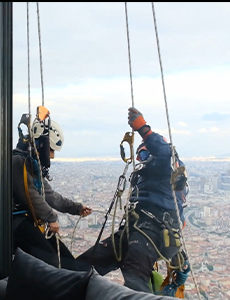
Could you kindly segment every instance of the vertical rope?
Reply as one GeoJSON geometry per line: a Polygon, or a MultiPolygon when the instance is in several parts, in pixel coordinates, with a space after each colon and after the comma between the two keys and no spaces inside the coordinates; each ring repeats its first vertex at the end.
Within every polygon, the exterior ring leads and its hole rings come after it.
{"type": "MultiPolygon", "coordinates": [[[[126,25],[127,39],[128,49],[129,67],[130,83],[131,91],[131,95],[132,107],[134,107],[134,100],[133,83],[132,71],[131,56],[130,44],[129,29],[128,15],[127,6],[127,2],[125,2],[125,7],[126,25]]],[[[134,149],[132,144],[131,152],[133,153],[131,153],[133,165],[133,169],[135,169],[134,153],[134,149]]],[[[134,131],[132,128],[132,133],[134,136],[134,131]]]]}
{"type": "MultiPolygon", "coordinates": [[[[155,31],[157,44],[158,54],[160,67],[161,73],[161,78],[163,90],[164,98],[166,113],[168,128],[169,136],[171,145],[172,153],[173,167],[174,171],[176,169],[176,165],[175,150],[173,144],[171,131],[171,127],[170,125],[168,107],[167,102],[165,85],[164,80],[164,75],[160,50],[160,46],[158,34],[156,16],[154,7],[154,3],[152,1],[152,9],[154,24],[155,31]]],[[[180,226],[180,231],[184,249],[187,254],[187,255],[189,259],[188,253],[185,242],[182,232],[182,225],[180,220],[179,209],[178,207],[176,195],[174,190],[172,187],[172,192],[176,209],[177,216],[180,226]]],[[[196,289],[199,300],[201,300],[200,295],[200,294],[196,280],[193,271],[192,266],[190,263],[191,272],[192,276],[196,289]]]]}
{"type": "MultiPolygon", "coordinates": [[[[125,7],[126,25],[127,41],[128,49],[129,67],[130,83],[131,91],[131,95],[132,107],[134,107],[134,99],[133,86],[132,73],[131,54],[130,46],[129,29],[128,15],[127,6],[127,2],[125,2],[125,7]]],[[[132,189],[131,183],[130,183],[128,195],[125,206],[125,210],[126,226],[126,231],[127,237],[129,240],[129,223],[128,206],[129,200],[131,195],[132,189]]],[[[134,152],[134,146],[132,143],[131,150],[131,155],[133,166],[133,170],[135,169],[134,152]]],[[[134,131],[132,128],[132,134],[134,138],[134,131]]]]}
{"type": "MultiPolygon", "coordinates": [[[[28,102],[29,118],[31,115],[31,110],[30,83],[30,53],[29,32],[29,2],[27,2],[27,46],[28,66],[28,102]]],[[[41,82],[42,94],[42,104],[44,107],[44,93],[43,72],[42,56],[41,43],[41,38],[40,21],[39,4],[37,1],[37,13],[38,29],[39,43],[40,63],[41,82]]],[[[60,242],[60,237],[57,232],[55,235],[56,239],[57,248],[58,262],[58,267],[61,268],[61,263],[60,242]]],[[[33,137],[33,143],[38,160],[40,172],[41,174],[41,166],[39,156],[37,151],[35,142],[33,137]]],[[[43,200],[45,195],[43,180],[42,182],[42,194],[43,200]]],[[[31,126],[30,123],[30,118],[29,121],[29,135],[31,126]]],[[[41,176],[42,178],[42,173],[41,176]]]]}
{"type": "MultiPolygon", "coordinates": [[[[27,2],[27,62],[28,66],[27,64],[28,80],[28,106],[29,118],[31,115],[31,104],[30,87],[30,47],[29,30],[29,2],[27,2]]],[[[29,122],[29,130],[30,128],[30,120],[29,122]]]]}
{"type": "Polygon", "coordinates": [[[37,2],[36,1],[37,7],[37,15],[38,29],[39,45],[40,62],[40,70],[41,80],[42,96],[42,104],[44,107],[44,89],[43,72],[43,68],[42,55],[41,38],[40,20],[40,18],[39,3],[37,2]]]}
{"type": "Polygon", "coordinates": [[[76,229],[82,217],[83,216],[80,216],[77,221],[75,225],[74,230],[73,229],[71,240],[70,251],[72,254],[73,244],[74,238],[76,229]]]}
{"type": "Polygon", "coordinates": [[[169,116],[167,101],[165,85],[164,78],[164,74],[163,69],[161,56],[160,51],[160,47],[158,33],[157,27],[156,16],[154,7],[154,3],[152,1],[152,9],[154,22],[155,32],[156,36],[158,53],[160,68],[161,72],[161,76],[163,92],[165,105],[166,113],[168,128],[169,135],[171,146],[172,144],[172,149],[173,167],[175,168],[176,161],[175,160],[175,152],[173,146],[172,136],[170,123],[169,116]]]}
{"type": "Polygon", "coordinates": [[[129,32],[128,17],[127,6],[127,2],[125,2],[125,7],[126,23],[127,38],[128,48],[129,65],[130,82],[131,86],[131,95],[132,103],[132,107],[134,107],[134,97],[133,88],[132,71],[131,58],[130,43],[129,32]]]}

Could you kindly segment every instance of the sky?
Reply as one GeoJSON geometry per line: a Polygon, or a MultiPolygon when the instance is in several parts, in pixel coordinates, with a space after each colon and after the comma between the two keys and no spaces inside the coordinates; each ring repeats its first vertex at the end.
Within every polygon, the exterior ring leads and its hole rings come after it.
{"type": "MultiPolygon", "coordinates": [[[[125,12],[125,2],[39,2],[40,16],[45,104],[50,112],[50,117],[62,127],[65,139],[62,150],[56,153],[56,158],[111,157],[120,158],[120,144],[126,132],[132,130],[128,124],[128,108],[132,106],[125,12]]],[[[166,93],[173,142],[180,156],[185,158],[200,157],[230,157],[230,44],[229,34],[230,22],[230,2],[155,2],[155,9],[166,93]]],[[[153,19],[151,2],[127,2],[134,102],[134,106],[141,112],[152,130],[163,135],[169,140],[165,106],[153,19]]],[[[27,29],[26,2],[13,2],[13,145],[15,146],[18,138],[17,125],[22,114],[28,112],[27,29]]],[[[31,2],[29,6],[31,113],[34,120],[37,106],[42,105],[40,73],[39,46],[36,9],[36,3],[31,2]]],[[[135,148],[141,141],[140,136],[135,132],[135,148]]]]}

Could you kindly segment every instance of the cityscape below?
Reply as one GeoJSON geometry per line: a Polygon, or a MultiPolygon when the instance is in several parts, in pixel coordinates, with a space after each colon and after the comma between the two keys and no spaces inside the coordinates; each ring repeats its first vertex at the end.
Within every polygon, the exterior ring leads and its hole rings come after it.
{"type": "MultiPolygon", "coordinates": [[[[203,299],[230,299],[230,263],[229,259],[230,245],[230,220],[229,216],[230,206],[230,163],[226,160],[209,160],[196,159],[185,161],[188,175],[189,191],[187,198],[187,205],[185,209],[186,225],[183,231],[183,235],[193,272],[185,283],[185,299],[198,299],[196,284],[199,288],[200,294],[203,299]]],[[[68,214],[58,213],[61,230],[60,231],[62,240],[72,253],[76,257],[94,245],[105,220],[105,216],[116,191],[119,177],[123,173],[125,165],[122,161],[109,160],[105,161],[92,160],[73,162],[53,161],[50,170],[50,174],[53,179],[50,183],[54,190],[74,201],[83,203],[93,209],[92,214],[85,218],[68,214]]],[[[120,269],[109,273],[104,277],[121,284],[125,283],[120,269]]],[[[102,238],[108,237],[111,233],[112,227],[113,209],[106,223],[102,238]]],[[[122,210],[117,209],[115,220],[115,229],[117,228],[123,214],[122,210]]],[[[166,267],[164,262],[160,261],[158,265],[159,272],[166,277],[166,267]]],[[[123,206],[127,200],[127,186],[122,198],[123,206]]],[[[131,165],[127,175],[127,185],[131,169],[131,165]]]]}

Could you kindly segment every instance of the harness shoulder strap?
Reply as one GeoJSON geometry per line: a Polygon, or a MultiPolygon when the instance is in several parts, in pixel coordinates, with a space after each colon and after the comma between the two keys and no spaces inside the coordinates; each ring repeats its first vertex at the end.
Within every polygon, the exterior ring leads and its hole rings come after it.
{"type": "Polygon", "coordinates": [[[28,180],[26,164],[26,158],[24,162],[23,171],[24,185],[25,191],[27,202],[28,205],[34,221],[35,225],[38,226],[38,221],[36,217],[34,209],[30,195],[28,185],[28,180]]]}

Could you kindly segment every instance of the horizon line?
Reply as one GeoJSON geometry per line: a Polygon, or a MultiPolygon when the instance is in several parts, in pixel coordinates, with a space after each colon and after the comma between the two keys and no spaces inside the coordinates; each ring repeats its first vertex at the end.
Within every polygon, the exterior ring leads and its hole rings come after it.
{"type": "MultiPolygon", "coordinates": [[[[53,161],[56,162],[87,162],[92,161],[90,162],[97,161],[102,161],[106,162],[111,161],[122,161],[122,159],[117,157],[82,157],[70,158],[61,157],[57,158],[54,158],[53,161]]],[[[183,161],[205,161],[226,162],[230,162],[230,157],[225,157],[221,158],[213,156],[208,156],[206,157],[187,157],[179,158],[183,161]]]]}

